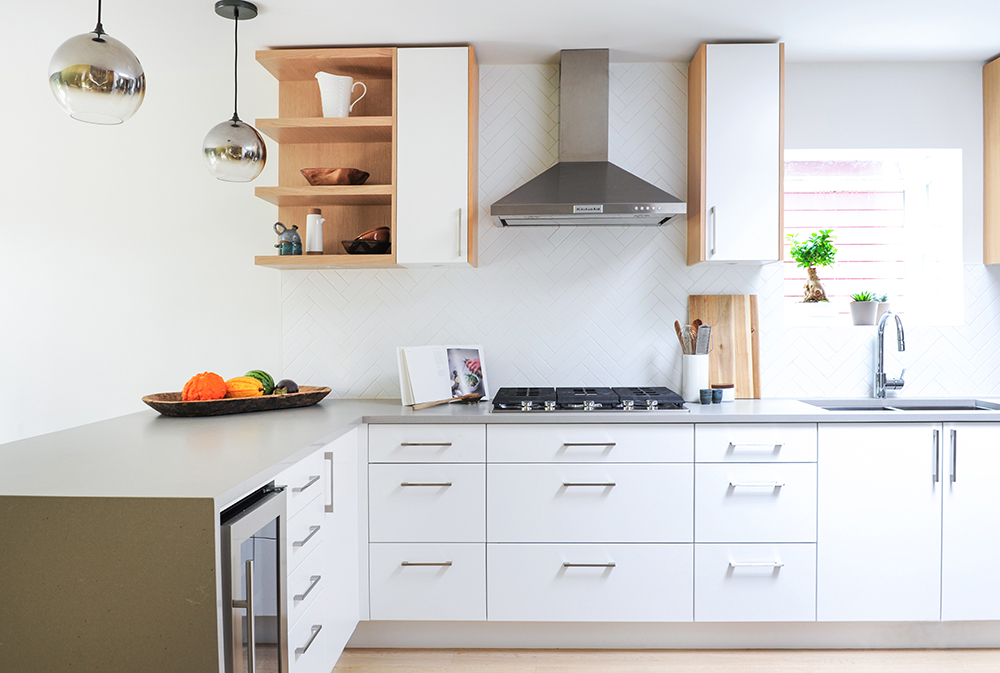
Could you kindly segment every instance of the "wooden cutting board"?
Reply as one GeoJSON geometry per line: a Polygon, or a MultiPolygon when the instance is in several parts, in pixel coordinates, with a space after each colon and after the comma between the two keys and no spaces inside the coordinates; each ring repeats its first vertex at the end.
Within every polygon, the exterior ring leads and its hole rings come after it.
{"type": "Polygon", "coordinates": [[[711,384],[735,383],[735,398],[760,398],[759,337],[757,295],[689,295],[689,323],[700,318],[704,324],[712,326],[712,349],[709,355],[711,384]]]}

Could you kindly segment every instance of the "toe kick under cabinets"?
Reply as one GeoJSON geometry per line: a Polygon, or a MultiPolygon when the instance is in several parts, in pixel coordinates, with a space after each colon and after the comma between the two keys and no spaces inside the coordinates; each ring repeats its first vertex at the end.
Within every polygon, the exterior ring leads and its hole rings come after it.
{"type": "Polygon", "coordinates": [[[371,620],[583,621],[610,622],[814,621],[816,617],[817,424],[629,424],[390,424],[369,426],[369,595],[371,620]]]}

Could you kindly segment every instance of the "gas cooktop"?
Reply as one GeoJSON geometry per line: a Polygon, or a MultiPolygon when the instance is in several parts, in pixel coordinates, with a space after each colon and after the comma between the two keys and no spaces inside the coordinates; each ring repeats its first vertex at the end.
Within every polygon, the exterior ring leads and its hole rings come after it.
{"type": "Polygon", "coordinates": [[[681,395],[665,387],[527,387],[523,388],[500,388],[493,397],[492,412],[595,411],[687,411],[681,395]]]}

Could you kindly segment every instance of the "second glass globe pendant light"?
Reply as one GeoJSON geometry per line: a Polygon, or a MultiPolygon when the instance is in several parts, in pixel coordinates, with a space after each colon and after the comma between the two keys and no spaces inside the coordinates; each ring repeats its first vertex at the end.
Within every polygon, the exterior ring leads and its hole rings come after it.
{"type": "Polygon", "coordinates": [[[239,119],[237,111],[238,91],[238,26],[240,21],[256,18],[258,11],[254,4],[241,0],[220,0],[214,4],[216,13],[225,18],[234,20],[235,27],[234,70],[234,112],[232,118],[213,127],[206,136],[203,145],[203,151],[210,171],[217,179],[232,182],[248,182],[256,178],[262,171],[266,162],[266,147],[262,138],[255,128],[239,119]]]}

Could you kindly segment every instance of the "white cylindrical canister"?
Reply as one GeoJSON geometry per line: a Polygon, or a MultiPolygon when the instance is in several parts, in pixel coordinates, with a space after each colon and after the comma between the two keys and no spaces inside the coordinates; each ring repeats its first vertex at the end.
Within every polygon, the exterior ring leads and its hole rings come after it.
{"type": "Polygon", "coordinates": [[[709,388],[709,354],[682,354],[682,398],[688,402],[699,402],[699,390],[709,388]]]}
{"type": "Polygon", "coordinates": [[[312,208],[307,216],[306,223],[306,255],[319,255],[323,254],[323,224],[325,221],[321,214],[321,210],[317,208],[312,208]]]}

